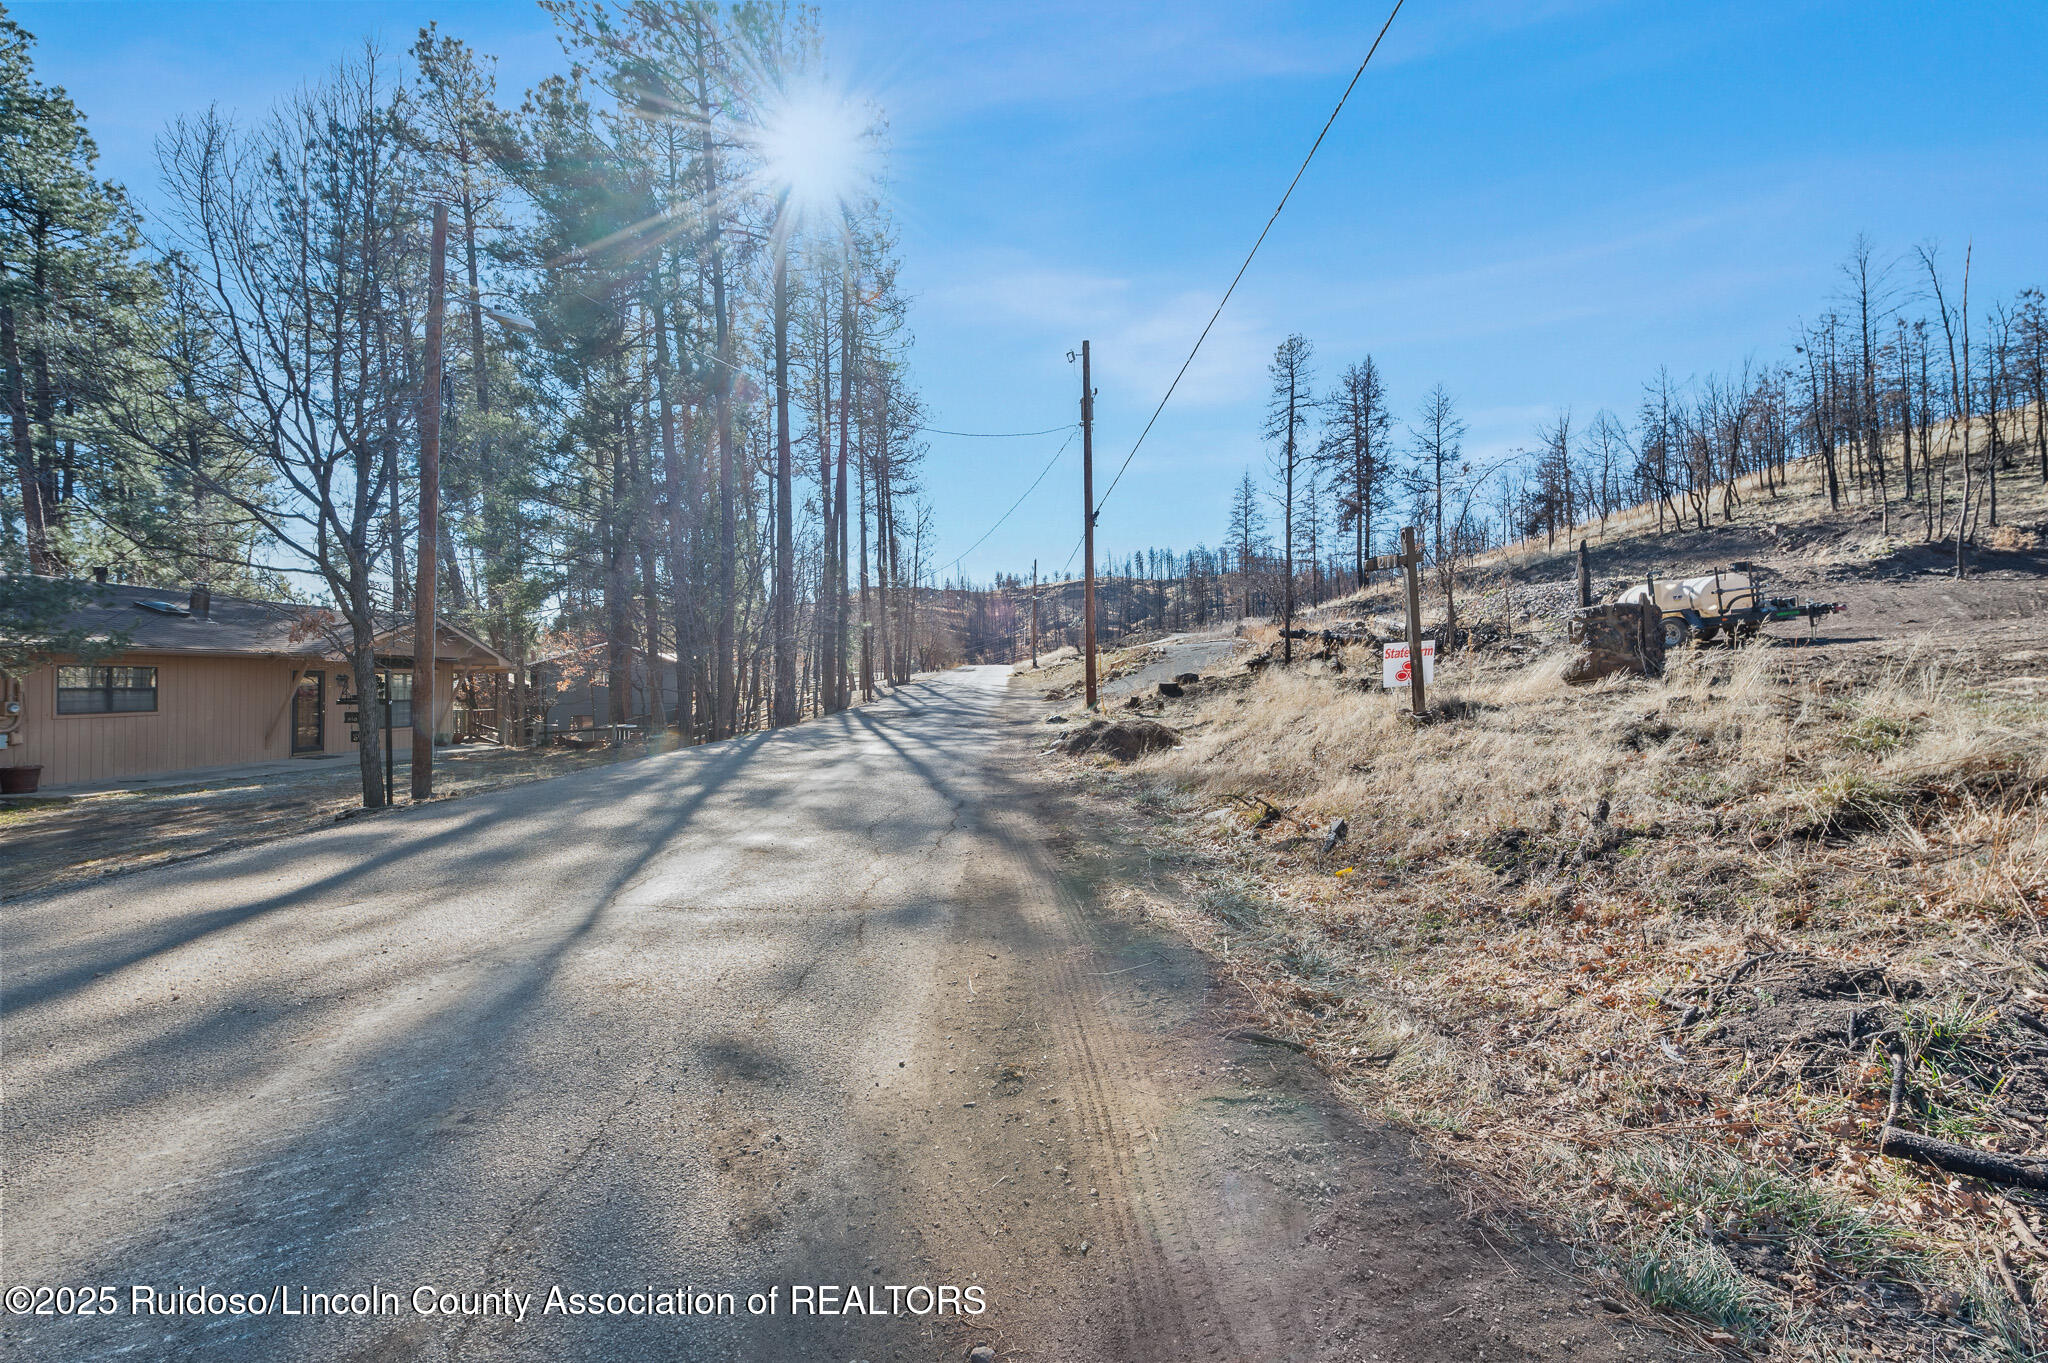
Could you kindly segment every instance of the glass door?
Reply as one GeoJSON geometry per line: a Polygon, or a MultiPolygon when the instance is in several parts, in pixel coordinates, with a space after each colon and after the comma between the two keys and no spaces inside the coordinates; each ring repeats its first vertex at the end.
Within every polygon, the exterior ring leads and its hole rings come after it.
{"type": "Polygon", "coordinates": [[[293,740],[292,751],[296,754],[324,752],[324,672],[311,671],[304,674],[298,684],[293,703],[293,740]]]}

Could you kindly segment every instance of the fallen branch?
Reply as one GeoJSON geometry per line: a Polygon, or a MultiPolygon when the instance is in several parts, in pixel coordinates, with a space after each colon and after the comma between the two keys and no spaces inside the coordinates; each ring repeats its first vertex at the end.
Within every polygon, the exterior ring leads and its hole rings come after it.
{"type": "Polygon", "coordinates": [[[1724,997],[1750,970],[1768,961],[1787,956],[1789,952],[1782,950],[1770,950],[1747,955],[1717,982],[1712,985],[1702,1006],[1705,1014],[1712,1015],[1718,1012],[1724,997]]]}
{"type": "Polygon", "coordinates": [[[2008,1201],[2001,1197],[1997,1202],[1997,1206],[2020,1241],[2038,1257],[2048,1261],[2048,1247],[2034,1233],[2022,1214],[2008,1201]]]}
{"type": "Polygon", "coordinates": [[[1278,820],[1287,820],[1306,833],[1315,834],[1319,831],[1295,815],[1290,808],[1283,808],[1262,796],[1253,796],[1234,792],[1229,794],[1228,798],[1261,813],[1254,827],[1263,827],[1278,820]]]}
{"type": "Polygon", "coordinates": [[[2025,1027],[2044,1036],[2048,1036],[2048,1024],[2025,1010],[2015,1008],[2008,1011],[2008,1016],[2025,1027]]]}
{"type": "Polygon", "coordinates": [[[1300,1053],[1306,1053],[1308,1048],[1305,1044],[1247,1027],[1236,1027],[1225,1033],[1223,1039],[1243,1041],[1251,1043],[1281,1047],[1300,1053]]]}
{"type": "Polygon", "coordinates": [[[1383,644],[1382,638],[1368,628],[1359,626],[1353,628],[1334,630],[1330,629],[1316,630],[1301,628],[1281,630],[1281,637],[1300,640],[1315,640],[1332,643],[1379,646],[1383,644]]]}
{"type": "Polygon", "coordinates": [[[1996,1154],[1909,1132],[1889,1129],[1880,1132],[1878,1152],[1891,1157],[1911,1160],[1956,1175],[2037,1190],[2048,1190],[2048,1160],[1996,1154]]]}
{"type": "Polygon", "coordinates": [[[2014,1302],[2023,1308],[2031,1305],[2033,1300],[2031,1291],[2026,1281],[2015,1274],[2006,1251],[2002,1246],[1994,1246],[1992,1258],[2009,1295],[2014,1302]]]}
{"type": "Polygon", "coordinates": [[[1703,1010],[1700,1004],[1684,1003],[1657,989],[1652,988],[1645,991],[1652,997],[1675,1011],[1679,1011],[1681,1015],[1676,1025],[1678,1029],[1683,1030],[1693,1025],[1701,1017],[1703,1010]]]}

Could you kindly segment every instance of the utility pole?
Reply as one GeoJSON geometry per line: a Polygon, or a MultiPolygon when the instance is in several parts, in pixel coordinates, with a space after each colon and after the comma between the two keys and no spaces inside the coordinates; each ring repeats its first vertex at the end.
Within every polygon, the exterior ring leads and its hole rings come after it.
{"type": "Polygon", "coordinates": [[[1084,621],[1083,642],[1086,707],[1092,711],[1097,705],[1096,625],[1094,537],[1095,513],[1092,490],[1092,392],[1090,372],[1090,343],[1084,339],[1081,350],[1082,382],[1081,412],[1083,448],[1084,538],[1084,621]]]}
{"type": "Polygon", "coordinates": [[[445,260],[448,214],[446,204],[435,204],[433,219],[422,401],[420,416],[420,496],[414,632],[411,796],[417,802],[431,797],[436,702],[435,626],[438,532],[438,475],[442,397],[445,260]]]}
{"type": "Polygon", "coordinates": [[[1032,666],[1035,671],[1039,666],[1039,594],[1038,561],[1034,558],[1030,629],[1031,637],[1032,666]]]}

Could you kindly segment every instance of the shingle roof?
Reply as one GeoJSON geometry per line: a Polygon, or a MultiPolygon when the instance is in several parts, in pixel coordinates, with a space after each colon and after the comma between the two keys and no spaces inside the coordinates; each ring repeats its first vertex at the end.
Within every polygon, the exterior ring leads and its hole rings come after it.
{"type": "MultiPolygon", "coordinates": [[[[96,636],[124,635],[128,651],[197,653],[332,658],[340,653],[337,642],[347,628],[336,611],[316,606],[213,595],[204,617],[190,612],[190,593],[141,586],[82,584],[91,587],[97,602],[74,613],[66,623],[96,636]]],[[[511,664],[467,632],[441,622],[436,657],[478,665],[511,664]]],[[[388,639],[410,653],[410,616],[380,611],[378,619],[380,640],[388,639]]]]}

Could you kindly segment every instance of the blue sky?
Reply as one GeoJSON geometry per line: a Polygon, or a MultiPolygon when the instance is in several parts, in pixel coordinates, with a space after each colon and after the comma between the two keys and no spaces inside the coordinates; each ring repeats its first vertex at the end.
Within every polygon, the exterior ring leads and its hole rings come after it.
{"type": "MultiPolygon", "coordinates": [[[[1101,516],[1106,550],[1219,540],[1238,471],[1266,467],[1257,437],[1266,358],[1291,329],[1310,337],[1324,377],[1371,351],[1403,416],[1439,381],[1458,397],[1479,454],[1527,444],[1538,421],[1568,406],[1582,423],[1604,406],[1626,413],[1660,363],[1681,377],[1783,356],[1793,327],[1840,292],[1837,267],[1860,231],[1889,256],[1935,240],[1955,266],[1974,241],[1973,304],[2048,280],[2048,2],[1410,0],[1197,363],[1101,516]]],[[[868,3],[823,6],[841,78],[888,109],[894,135],[889,172],[916,338],[915,365],[936,426],[970,430],[1038,429],[1071,420],[1079,383],[1065,352],[1091,338],[1099,387],[1097,461],[1114,472],[1385,15],[1372,4],[868,3]]],[[[153,199],[152,141],[167,119],[214,101],[253,115],[369,37],[400,51],[428,18],[497,57],[508,96],[561,63],[540,9],[520,3],[131,3],[31,0],[12,11],[37,37],[41,76],[72,91],[101,144],[105,172],[153,199]]],[[[948,557],[966,549],[1036,476],[1060,440],[933,440],[927,480],[948,557]]],[[[1034,495],[963,564],[969,576],[1065,563],[1079,530],[1079,459],[1072,448],[1034,495]]]]}

